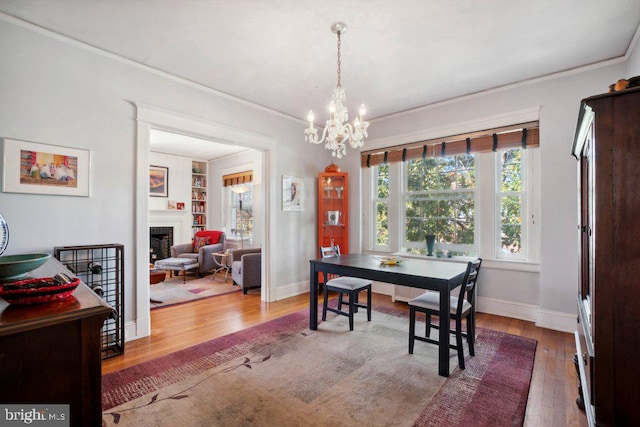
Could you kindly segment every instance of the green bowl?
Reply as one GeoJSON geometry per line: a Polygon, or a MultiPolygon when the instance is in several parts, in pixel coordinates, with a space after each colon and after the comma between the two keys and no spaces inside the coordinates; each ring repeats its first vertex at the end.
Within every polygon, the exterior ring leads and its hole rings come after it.
{"type": "Polygon", "coordinates": [[[51,256],[50,254],[22,254],[18,255],[0,256],[0,280],[4,281],[9,280],[18,279],[24,276],[28,273],[44,264],[51,256]]]}

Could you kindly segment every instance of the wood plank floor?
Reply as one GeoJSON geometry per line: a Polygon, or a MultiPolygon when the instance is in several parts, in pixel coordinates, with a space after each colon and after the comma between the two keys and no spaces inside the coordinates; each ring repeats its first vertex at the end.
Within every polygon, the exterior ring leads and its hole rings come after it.
{"type": "MultiPolygon", "coordinates": [[[[258,293],[244,295],[239,292],[151,311],[152,335],[148,337],[126,343],[125,354],[104,360],[102,366],[104,375],[112,372],[258,324],[308,307],[309,300],[306,294],[271,303],[262,302],[258,293]]],[[[586,416],[576,407],[577,381],[573,360],[575,349],[573,335],[536,327],[533,323],[499,316],[477,313],[477,327],[487,328],[538,340],[535,362],[525,421],[525,426],[587,426],[586,416]]],[[[384,305],[408,311],[407,305],[401,302],[393,303],[389,296],[374,294],[373,301],[375,305],[384,305]]]]}

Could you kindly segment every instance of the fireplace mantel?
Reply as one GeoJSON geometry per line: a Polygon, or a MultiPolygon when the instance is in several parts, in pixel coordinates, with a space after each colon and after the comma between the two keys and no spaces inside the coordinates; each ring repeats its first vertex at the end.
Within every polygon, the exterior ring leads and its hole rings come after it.
{"type": "Polygon", "coordinates": [[[191,242],[191,216],[189,211],[185,210],[174,210],[163,209],[159,210],[149,210],[149,227],[174,227],[174,243],[177,244],[191,242]]]}

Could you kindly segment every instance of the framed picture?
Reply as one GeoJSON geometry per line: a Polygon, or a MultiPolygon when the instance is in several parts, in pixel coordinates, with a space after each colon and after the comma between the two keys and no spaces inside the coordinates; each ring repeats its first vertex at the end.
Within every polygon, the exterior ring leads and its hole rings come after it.
{"type": "Polygon", "coordinates": [[[295,177],[283,175],[282,180],[282,211],[303,211],[302,197],[303,193],[303,183],[301,179],[295,177]]]}
{"type": "Polygon", "coordinates": [[[149,192],[151,196],[160,197],[168,197],[168,167],[150,165],[149,184],[149,192]]]}
{"type": "Polygon", "coordinates": [[[90,193],[90,151],[88,150],[3,138],[2,143],[3,159],[2,192],[56,195],[81,196],[89,197],[90,193]]]}

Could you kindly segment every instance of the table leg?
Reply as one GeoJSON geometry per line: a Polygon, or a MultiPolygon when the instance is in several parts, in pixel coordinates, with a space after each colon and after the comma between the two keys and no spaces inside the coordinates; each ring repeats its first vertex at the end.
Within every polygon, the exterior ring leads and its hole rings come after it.
{"type": "Polygon", "coordinates": [[[183,270],[182,268],[183,278],[183,284],[186,283],[186,268],[184,268],[183,270]]]}
{"type": "Polygon", "coordinates": [[[312,264],[310,268],[310,321],[310,330],[317,330],[318,322],[318,274],[315,270],[313,264],[312,264]]]}
{"type": "Polygon", "coordinates": [[[448,289],[440,290],[440,302],[439,325],[439,360],[438,365],[439,375],[446,377],[449,377],[449,361],[450,319],[450,293],[448,289]]]}

